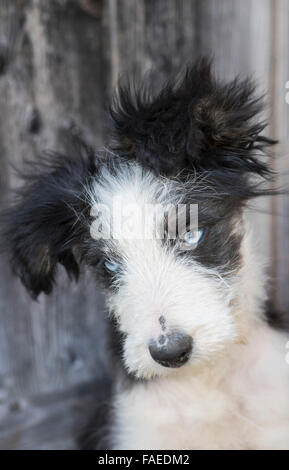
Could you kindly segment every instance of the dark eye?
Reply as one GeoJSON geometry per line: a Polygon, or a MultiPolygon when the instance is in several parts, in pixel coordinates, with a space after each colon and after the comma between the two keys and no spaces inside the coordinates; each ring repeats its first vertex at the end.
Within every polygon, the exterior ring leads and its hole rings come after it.
{"type": "Polygon", "coordinates": [[[202,240],[205,232],[205,229],[201,228],[202,229],[193,229],[188,231],[184,234],[183,241],[186,246],[191,248],[195,248],[202,240]]]}
{"type": "Polygon", "coordinates": [[[119,271],[120,269],[120,265],[117,263],[113,261],[108,261],[108,260],[104,262],[104,265],[107,271],[113,273],[115,273],[119,271]]]}

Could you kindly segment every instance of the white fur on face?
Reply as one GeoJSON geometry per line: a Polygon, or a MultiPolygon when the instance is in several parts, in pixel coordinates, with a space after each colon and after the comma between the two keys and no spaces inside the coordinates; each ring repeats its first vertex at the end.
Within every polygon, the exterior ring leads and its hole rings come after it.
{"type": "MultiPolygon", "coordinates": [[[[119,328],[125,336],[124,351],[124,362],[127,369],[138,377],[148,379],[154,376],[164,376],[175,372],[160,365],[151,358],[148,347],[151,340],[157,340],[160,335],[178,331],[191,336],[194,342],[193,350],[190,360],[181,368],[187,368],[212,359],[238,336],[238,326],[231,307],[234,290],[234,280],[225,280],[214,270],[203,267],[194,261],[192,255],[189,259],[177,256],[176,249],[167,246],[159,239],[128,239],[118,234],[118,239],[106,241],[111,260],[115,256],[122,261],[123,269],[117,292],[111,292],[108,298],[109,308],[117,320],[119,328]],[[160,323],[160,317],[164,318],[164,323],[160,323]]],[[[146,204],[167,204],[171,202],[178,203],[178,193],[175,183],[169,180],[158,178],[136,165],[126,165],[114,175],[105,168],[95,183],[90,197],[92,204],[96,202],[112,207],[113,200],[117,199],[124,208],[129,204],[136,203],[142,210],[146,204]]],[[[151,212],[146,229],[147,233],[153,232],[158,221],[157,209],[151,212]]],[[[108,219],[103,215],[103,224],[109,224],[108,219]]]]}

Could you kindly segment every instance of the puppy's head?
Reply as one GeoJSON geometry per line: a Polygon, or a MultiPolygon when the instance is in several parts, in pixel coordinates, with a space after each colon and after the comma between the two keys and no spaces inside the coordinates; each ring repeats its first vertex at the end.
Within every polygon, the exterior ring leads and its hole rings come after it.
{"type": "Polygon", "coordinates": [[[169,374],[177,368],[188,367],[212,359],[238,338],[237,300],[243,263],[241,249],[243,234],[242,209],[250,198],[267,193],[259,188],[254,178],[267,176],[270,172],[260,155],[272,141],[260,135],[265,126],[256,120],[262,104],[254,96],[252,83],[235,81],[224,86],[213,79],[208,62],[202,61],[175,82],[169,82],[154,96],[148,94],[143,87],[137,92],[132,92],[129,86],[120,86],[110,110],[113,131],[107,154],[100,157],[90,152],[77,158],[49,155],[49,166],[29,177],[17,203],[4,216],[4,236],[14,270],[33,296],[51,291],[58,263],[63,264],[70,275],[77,277],[81,261],[90,266],[107,292],[109,311],[121,339],[120,355],[128,372],[140,378],[150,378],[169,374]]]}

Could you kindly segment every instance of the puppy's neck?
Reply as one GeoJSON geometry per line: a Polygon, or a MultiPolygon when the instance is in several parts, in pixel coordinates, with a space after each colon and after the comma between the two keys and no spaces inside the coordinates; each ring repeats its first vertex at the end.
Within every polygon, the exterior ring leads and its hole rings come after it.
{"type": "Polygon", "coordinates": [[[238,342],[245,344],[249,341],[251,335],[255,327],[265,322],[265,313],[264,309],[267,298],[266,287],[266,278],[264,272],[265,264],[261,260],[256,243],[254,243],[252,230],[247,218],[244,222],[245,231],[241,247],[241,255],[242,263],[237,277],[236,294],[234,304],[234,310],[239,322],[240,333],[238,342]]]}

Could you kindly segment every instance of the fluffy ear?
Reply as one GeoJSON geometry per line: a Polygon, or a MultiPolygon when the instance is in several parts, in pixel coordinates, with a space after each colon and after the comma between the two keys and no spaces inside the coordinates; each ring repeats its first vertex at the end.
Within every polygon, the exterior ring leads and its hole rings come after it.
{"type": "Polygon", "coordinates": [[[31,295],[36,298],[40,292],[51,293],[58,262],[62,264],[70,276],[78,277],[79,269],[73,251],[83,236],[86,230],[84,221],[86,208],[84,204],[82,195],[85,184],[95,171],[95,162],[93,154],[89,151],[84,155],[79,155],[76,159],[66,157],[62,155],[48,154],[42,160],[40,165],[29,164],[29,168],[26,174],[24,188],[18,192],[16,203],[2,215],[1,225],[2,239],[5,251],[9,254],[14,272],[19,276],[31,295]]]}
{"type": "Polygon", "coordinates": [[[139,161],[155,171],[168,175],[175,174],[184,169],[210,170],[223,169],[247,173],[255,173],[264,177],[269,171],[267,165],[259,159],[260,153],[275,142],[260,135],[267,125],[257,119],[262,107],[262,98],[255,96],[255,85],[249,80],[241,81],[237,79],[227,84],[220,83],[213,77],[210,61],[203,59],[193,66],[188,68],[183,76],[170,80],[155,96],[150,92],[151,85],[142,85],[138,88],[129,84],[119,84],[118,91],[111,106],[110,111],[114,141],[113,149],[139,161]]]}

